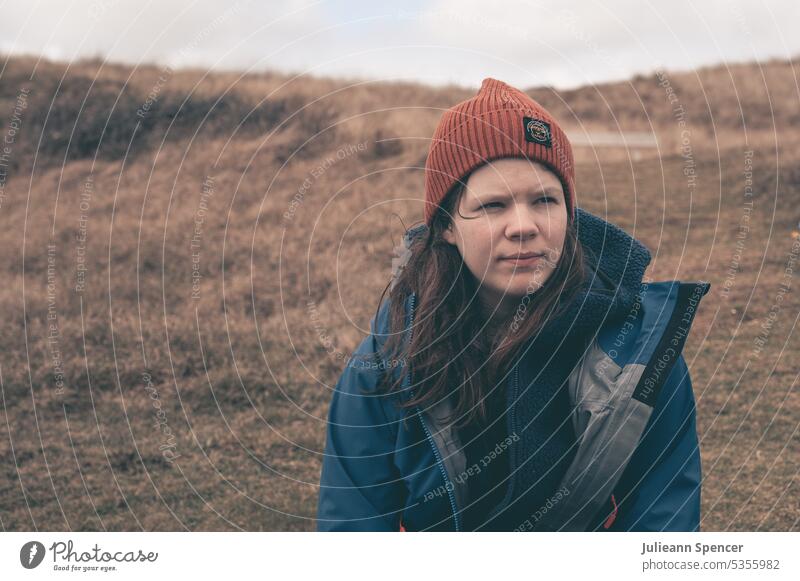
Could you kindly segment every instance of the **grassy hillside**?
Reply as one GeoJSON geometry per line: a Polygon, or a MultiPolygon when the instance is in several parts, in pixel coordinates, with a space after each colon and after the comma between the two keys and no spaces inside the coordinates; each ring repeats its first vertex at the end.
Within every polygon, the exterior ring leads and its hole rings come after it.
{"type": "MultiPolygon", "coordinates": [[[[70,64],[9,57],[0,72],[0,268],[4,282],[1,293],[0,521],[3,530],[309,530],[313,527],[327,404],[345,358],[362,339],[391,270],[392,250],[406,225],[422,219],[423,166],[429,139],[443,109],[474,94],[474,89],[314,78],[128,67],[91,61],[70,64]]],[[[709,280],[712,284],[684,352],[694,382],[704,467],[703,530],[796,530],[798,526],[798,339],[795,330],[800,304],[798,221],[800,217],[800,95],[797,62],[768,62],[662,74],[563,92],[542,88],[529,89],[572,132],[652,131],[660,147],[630,153],[620,148],[578,148],[578,204],[629,230],[653,251],[653,279],[709,280]]]]}

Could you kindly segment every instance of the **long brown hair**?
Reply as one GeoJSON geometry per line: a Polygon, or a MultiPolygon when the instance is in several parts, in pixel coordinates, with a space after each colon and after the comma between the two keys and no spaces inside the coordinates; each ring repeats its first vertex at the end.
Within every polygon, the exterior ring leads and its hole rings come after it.
{"type": "MultiPolygon", "coordinates": [[[[486,316],[482,313],[477,295],[478,282],[465,265],[458,249],[443,238],[443,232],[448,228],[453,209],[458,208],[465,188],[463,179],[450,190],[435,214],[426,235],[417,237],[410,246],[411,255],[389,294],[389,336],[384,347],[384,355],[395,361],[404,361],[411,374],[411,398],[404,398],[403,408],[431,405],[445,397],[455,397],[453,413],[449,419],[457,428],[487,421],[487,396],[496,379],[506,373],[525,343],[538,332],[550,317],[557,317],[577,292],[584,279],[583,254],[572,217],[568,221],[564,245],[559,261],[544,285],[530,296],[522,317],[514,316],[514,325],[504,325],[495,333],[489,334],[486,316]],[[408,342],[405,300],[411,292],[416,294],[415,317],[408,342]]],[[[403,390],[403,372],[394,382],[387,373],[378,389],[388,392],[403,390]]],[[[380,306],[391,282],[381,295],[380,306]]]]}

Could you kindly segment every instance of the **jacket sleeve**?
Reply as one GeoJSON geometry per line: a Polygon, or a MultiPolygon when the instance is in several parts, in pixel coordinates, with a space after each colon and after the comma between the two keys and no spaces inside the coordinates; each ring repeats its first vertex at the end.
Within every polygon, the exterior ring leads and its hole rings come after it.
{"type": "Polygon", "coordinates": [[[633,491],[621,504],[619,517],[611,530],[628,531],[700,531],[701,461],[696,430],[696,409],[691,380],[682,354],[676,362],[659,396],[643,436],[623,477],[623,489],[633,491]]]}
{"type": "Polygon", "coordinates": [[[394,463],[397,423],[389,419],[394,416],[388,408],[392,405],[387,396],[365,394],[364,390],[373,391],[385,368],[380,357],[375,356],[378,344],[374,335],[375,323],[373,319],[373,333],[363,340],[337,382],[330,404],[321,476],[317,515],[317,531],[398,531],[405,500],[405,487],[400,474],[394,463]]]}

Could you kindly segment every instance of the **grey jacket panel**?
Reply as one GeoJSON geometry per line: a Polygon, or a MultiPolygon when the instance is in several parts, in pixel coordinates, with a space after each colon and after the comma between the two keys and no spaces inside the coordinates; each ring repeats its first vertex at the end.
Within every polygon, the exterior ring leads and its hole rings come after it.
{"type": "Polygon", "coordinates": [[[645,367],[640,364],[625,365],[621,370],[595,342],[568,379],[573,408],[573,424],[579,443],[577,452],[559,487],[563,498],[540,511],[534,530],[586,531],[591,521],[608,499],[634,452],[653,409],[631,398],[645,367]]]}
{"type": "Polygon", "coordinates": [[[466,456],[456,430],[444,420],[454,411],[449,398],[444,399],[422,412],[423,420],[427,425],[432,437],[440,452],[450,481],[445,485],[455,496],[457,506],[462,507],[468,505],[468,490],[464,473],[466,466],[466,456]]]}

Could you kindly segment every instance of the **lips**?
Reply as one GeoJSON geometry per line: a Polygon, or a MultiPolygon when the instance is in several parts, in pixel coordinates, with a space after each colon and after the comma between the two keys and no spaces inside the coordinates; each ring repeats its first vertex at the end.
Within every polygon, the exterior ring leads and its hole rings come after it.
{"type": "Polygon", "coordinates": [[[528,253],[518,253],[520,254],[500,258],[500,262],[506,262],[513,265],[520,266],[526,266],[535,264],[545,255],[541,253],[534,253],[530,252],[528,253]]]}
{"type": "Polygon", "coordinates": [[[515,260],[526,259],[536,257],[541,257],[545,255],[542,253],[527,252],[529,253],[521,253],[505,257],[501,257],[501,260],[515,260]]]}

